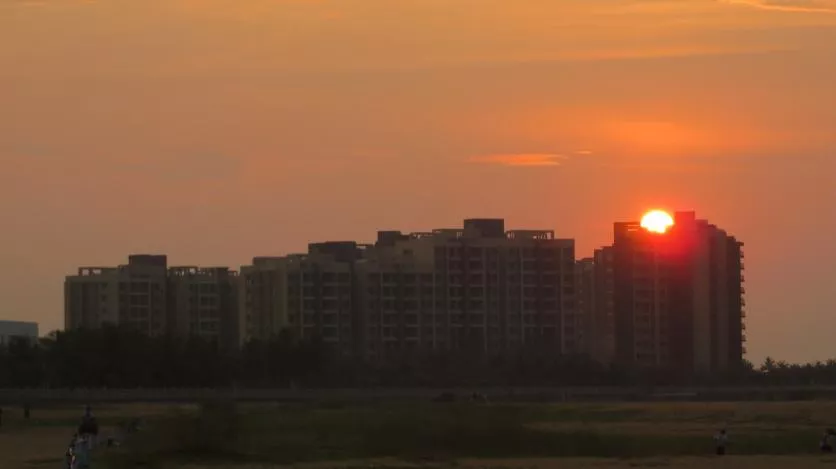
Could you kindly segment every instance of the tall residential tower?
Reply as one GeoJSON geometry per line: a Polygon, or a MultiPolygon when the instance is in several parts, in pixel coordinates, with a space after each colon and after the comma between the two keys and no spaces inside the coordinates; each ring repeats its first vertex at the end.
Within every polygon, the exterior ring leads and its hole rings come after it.
{"type": "Polygon", "coordinates": [[[643,227],[638,222],[616,223],[614,227],[613,268],[615,335],[615,354],[617,362],[632,367],[665,369],[686,374],[715,374],[735,369],[742,364],[744,333],[742,243],[719,228],[704,220],[698,220],[694,212],[676,212],[671,227],[657,232],[643,227]]]}

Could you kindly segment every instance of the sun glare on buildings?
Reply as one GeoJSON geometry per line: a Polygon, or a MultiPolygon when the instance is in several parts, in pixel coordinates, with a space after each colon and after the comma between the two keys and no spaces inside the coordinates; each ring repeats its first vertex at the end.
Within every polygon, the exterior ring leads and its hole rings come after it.
{"type": "Polygon", "coordinates": [[[641,223],[641,227],[653,233],[665,233],[674,223],[673,218],[667,212],[660,210],[651,210],[642,217],[641,223]]]}

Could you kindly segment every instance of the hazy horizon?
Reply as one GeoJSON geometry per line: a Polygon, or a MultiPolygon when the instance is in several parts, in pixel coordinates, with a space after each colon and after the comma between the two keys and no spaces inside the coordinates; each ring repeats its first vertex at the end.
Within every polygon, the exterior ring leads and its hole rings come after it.
{"type": "Polygon", "coordinates": [[[576,238],[578,258],[612,241],[612,222],[637,220],[646,209],[692,210],[745,242],[748,359],[758,363],[767,355],[792,361],[822,360],[836,356],[829,332],[836,301],[831,285],[836,276],[836,211],[827,200],[836,200],[833,151],[836,147],[836,0],[399,0],[143,0],[4,0],[0,5],[0,205],[4,222],[0,237],[0,319],[38,321],[43,333],[63,325],[63,278],[79,266],[122,264],[130,253],[165,253],[173,264],[241,266],[255,256],[304,251],[308,242],[347,239],[371,242],[377,229],[416,231],[459,225],[465,217],[504,217],[509,228],[555,229],[557,236],[576,238]]]}

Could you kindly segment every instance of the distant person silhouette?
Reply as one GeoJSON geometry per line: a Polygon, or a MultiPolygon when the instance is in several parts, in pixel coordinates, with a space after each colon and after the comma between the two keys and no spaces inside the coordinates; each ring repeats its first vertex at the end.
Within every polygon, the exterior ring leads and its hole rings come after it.
{"type": "Polygon", "coordinates": [[[65,453],[65,465],[66,469],[74,469],[75,463],[75,449],[78,438],[78,434],[74,434],[69,444],[65,453]]]}
{"type": "Polygon", "coordinates": [[[716,455],[724,455],[726,452],[726,447],[728,443],[728,435],[725,429],[721,429],[714,437],[716,450],[716,455]]]}
{"type": "Polygon", "coordinates": [[[820,444],[820,448],[822,452],[829,453],[833,453],[833,446],[831,440],[835,435],[836,437],[836,432],[832,428],[828,428],[825,432],[821,440],[820,444]]]}
{"type": "Polygon", "coordinates": [[[88,445],[92,446],[94,445],[99,432],[99,426],[95,417],[92,413],[91,406],[87,405],[81,422],[78,428],[78,433],[79,437],[85,437],[88,445]]]}
{"type": "Polygon", "coordinates": [[[27,402],[28,403],[24,403],[23,408],[24,419],[28,420],[29,418],[30,420],[31,411],[31,407],[29,403],[27,402]]]}

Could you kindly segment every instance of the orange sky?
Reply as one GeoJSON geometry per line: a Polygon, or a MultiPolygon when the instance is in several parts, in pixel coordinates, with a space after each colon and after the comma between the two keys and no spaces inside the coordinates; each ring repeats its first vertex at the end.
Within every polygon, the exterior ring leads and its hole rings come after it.
{"type": "Polygon", "coordinates": [[[556,229],[561,236],[577,238],[581,256],[611,239],[612,221],[637,218],[645,208],[692,209],[746,241],[748,358],[759,362],[768,354],[793,361],[836,357],[830,332],[836,307],[836,219],[833,151],[836,147],[836,0],[153,0],[3,0],[0,4],[0,258],[0,318],[39,320],[44,332],[62,325],[62,279],[79,265],[120,263],[129,252],[168,252],[173,263],[241,265],[252,256],[302,251],[308,241],[332,239],[372,240],[376,229],[422,230],[459,224],[462,217],[504,216],[511,227],[556,229]]]}

